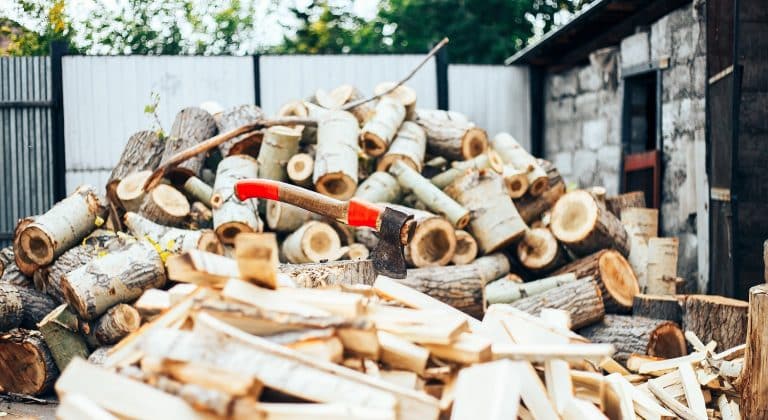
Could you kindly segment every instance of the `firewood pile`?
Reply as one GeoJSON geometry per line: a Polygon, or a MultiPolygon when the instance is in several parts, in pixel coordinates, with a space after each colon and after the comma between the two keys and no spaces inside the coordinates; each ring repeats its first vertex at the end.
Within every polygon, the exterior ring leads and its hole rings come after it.
{"type": "Polygon", "coordinates": [[[748,303],[714,296],[678,294],[676,238],[658,238],[658,211],[646,208],[642,192],[607,198],[602,187],[569,191],[553,163],[532,157],[509,133],[489,135],[458,112],[416,109],[416,92],[404,85],[384,83],[374,88],[377,101],[366,101],[356,88],[346,85],[286,104],[271,118],[254,104],[222,109],[212,103],[180,110],[168,135],[146,130],[131,136],[107,183],[105,195],[85,185],[43,214],[19,220],[12,245],[0,254],[0,391],[41,396],[54,389],[60,399],[59,418],[338,418],[342,419],[531,418],[740,418],[740,400],[759,411],[766,380],[741,374],[763,353],[764,326],[748,322],[748,303]],[[379,239],[374,229],[351,227],[284,202],[237,198],[234,183],[251,177],[288,182],[340,200],[355,198],[394,207],[415,217],[415,228],[404,252],[409,269],[404,280],[377,275],[369,258],[379,239]]]}

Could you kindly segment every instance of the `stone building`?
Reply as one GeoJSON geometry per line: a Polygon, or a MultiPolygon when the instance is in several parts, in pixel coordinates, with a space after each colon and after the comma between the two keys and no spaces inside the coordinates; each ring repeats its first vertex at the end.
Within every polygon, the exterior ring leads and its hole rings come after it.
{"type": "Polygon", "coordinates": [[[757,276],[762,242],[768,235],[768,218],[759,218],[756,209],[768,210],[767,197],[748,185],[761,159],[768,158],[765,103],[768,98],[768,51],[768,14],[759,0],[706,0],[684,1],[596,0],[569,22],[507,60],[507,64],[530,67],[531,141],[533,152],[553,161],[567,181],[582,187],[602,184],[609,194],[635,190],[645,190],[647,205],[660,209],[660,235],[680,238],[678,274],[686,280],[685,292],[710,292],[745,297],[748,286],[763,280],[757,276]],[[750,165],[738,153],[740,143],[748,144],[750,165]],[[749,210],[749,220],[737,219],[737,207],[749,210]],[[743,226],[757,226],[763,220],[762,234],[746,231],[743,226]],[[737,135],[744,126],[749,126],[749,137],[737,135]],[[732,199],[740,189],[739,202],[732,199]],[[750,95],[755,102],[743,102],[750,95]],[[736,249],[744,253],[734,257],[736,249]]]}

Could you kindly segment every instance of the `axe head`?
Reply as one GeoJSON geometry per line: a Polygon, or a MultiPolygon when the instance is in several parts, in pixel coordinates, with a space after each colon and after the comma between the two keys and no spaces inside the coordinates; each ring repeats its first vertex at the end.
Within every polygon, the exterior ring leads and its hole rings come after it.
{"type": "Polygon", "coordinates": [[[411,222],[414,215],[409,215],[386,206],[380,217],[380,225],[378,231],[380,240],[376,246],[372,251],[370,257],[376,272],[395,279],[402,279],[406,277],[406,263],[403,249],[403,245],[408,243],[411,238],[413,230],[413,225],[411,222]]]}

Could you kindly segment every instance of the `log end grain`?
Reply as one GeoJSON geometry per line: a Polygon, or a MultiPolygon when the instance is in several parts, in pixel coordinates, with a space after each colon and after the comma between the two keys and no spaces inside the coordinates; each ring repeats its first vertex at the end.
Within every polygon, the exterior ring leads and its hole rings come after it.
{"type": "Polygon", "coordinates": [[[487,151],[489,144],[487,133],[482,129],[473,126],[466,131],[461,141],[461,152],[464,159],[471,159],[487,151]]]}
{"type": "Polygon", "coordinates": [[[602,253],[598,262],[598,266],[601,280],[607,292],[616,303],[626,310],[630,310],[632,308],[634,296],[640,293],[638,281],[631,267],[627,261],[619,252],[613,250],[609,250],[602,253]]]}
{"type": "Polygon", "coordinates": [[[0,377],[0,388],[5,392],[11,392],[30,395],[40,395],[48,391],[52,386],[59,373],[52,356],[39,332],[20,329],[15,329],[0,336],[0,372],[4,372],[0,377]]]}
{"type": "Polygon", "coordinates": [[[322,194],[341,200],[347,200],[353,196],[357,187],[356,181],[350,176],[342,172],[334,172],[324,174],[318,178],[315,184],[317,191],[322,194]]]}
{"type": "Polygon", "coordinates": [[[360,138],[361,147],[367,155],[374,157],[378,157],[384,154],[387,150],[388,146],[388,142],[375,133],[369,131],[365,131],[361,133],[361,140],[360,138]]]}
{"type": "Polygon", "coordinates": [[[452,225],[446,219],[439,217],[430,217],[418,223],[407,249],[408,249],[408,259],[414,267],[421,267],[442,266],[448,264],[451,260],[455,253],[456,247],[456,236],[452,225]]]}
{"type": "Polygon", "coordinates": [[[477,243],[473,236],[464,230],[455,230],[456,244],[455,251],[451,261],[456,265],[464,265],[473,262],[477,256],[479,251],[477,243]]]}
{"type": "Polygon", "coordinates": [[[687,354],[687,345],[683,332],[677,324],[672,322],[665,322],[657,326],[650,335],[648,346],[647,354],[651,356],[666,358],[673,358],[682,356],[687,354]]]}

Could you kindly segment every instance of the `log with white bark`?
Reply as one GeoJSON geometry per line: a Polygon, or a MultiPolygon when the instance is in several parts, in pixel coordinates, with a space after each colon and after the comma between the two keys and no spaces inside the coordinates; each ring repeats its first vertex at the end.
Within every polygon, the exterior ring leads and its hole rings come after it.
{"type": "Polygon", "coordinates": [[[19,219],[15,227],[12,244],[14,260],[16,267],[21,274],[27,278],[31,277],[40,266],[40,265],[32,261],[30,257],[26,253],[21,250],[21,233],[25,228],[33,223],[39,216],[31,216],[19,219]]]}
{"type": "Polygon", "coordinates": [[[490,150],[472,158],[466,160],[453,162],[450,168],[432,177],[430,181],[439,188],[444,188],[451,184],[455,179],[464,174],[467,170],[476,169],[485,169],[490,168],[499,173],[503,172],[503,165],[500,158],[496,152],[490,150]]]}
{"type": "Polygon", "coordinates": [[[290,263],[305,263],[327,261],[332,261],[340,258],[342,254],[340,238],[334,229],[328,224],[316,221],[308,221],[284,240],[282,246],[282,252],[290,263]]]}
{"type": "MultiPolygon", "coordinates": [[[[189,107],[181,110],[175,117],[169,136],[165,140],[165,147],[159,167],[163,165],[172,157],[178,153],[191,147],[195,146],[213,136],[217,133],[217,125],[212,115],[202,109],[195,107],[189,107]]],[[[165,175],[174,185],[182,185],[191,176],[199,176],[205,159],[205,153],[201,153],[173,167],[168,169],[165,175]]]]}
{"type": "Polygon", "coordinates": [[[374,172],[360,184],[355,193],[354,197],[373,203],[381,202],[382,203],[395,203],[399,201],[402,194],[402,191],[397,179],[387,172],[374,172]]]}
{"type": "Polygon", "coordinates": [[[328,113],[320,119],[317,132],[318,144],[316,152],[313,177],[313,182],[318,192],[339,199],[347,199],[352,197],[357,187],[358,173],[358,141],[359,129],[357,120],[350,113],[342,111],[333,111],[328,113]]]}
{"type": "Polygon", "coordinates": [[[645,192],[641,191],[634,191],[614,196],[607,196],[605,202],[607,209],[617,217],[621,217],[624,208],[646,208],[645,192]]]}
{"type": "Polygon", "coordinates": [[[0,334],[0,373],[0,388],[3,392],[23,394],[35,396],[44,394],[50,390],[59,375],[59,371],[51,354],[40,332],[21,329],[15,329],[6,333],[0,334]]]}
{"type": "Polygon", "coordinates": [[[505,247],[521,238],[525,233],[527,227],[519,215],[511,199],[506,193],[503,180],[498,173],[488,170],[472,170],[457,179],[444,191],[470,212],[470,230],[477,241],[481,252],[488,254],[505,247]]]}
{"type": "Polygon", "coordinates": [[[258,177],[258,165],[256,160],[246,155],[232,155],[222,160],[218,167],[211,201],[213,209],[213,223],[215,232],[222,242],[230,245],[234,243],[234,239],[240,232],[259,232],[263,230],[263,224],[258,214],[258,199],[239,200],[235,193],[235,185],[238,180],[258,177]]]}
{"type": "Polygon", "coordinates": [[[267,224],[270,230],[277,232],[288,233],[293,232],[299,228],[305,223],[313,218],[313,214],[307,210],[287,203],[277,201],[267,200],[266,217],[267,224]]]}
{"type": "Polygon", "coordinates": [[[567,255],[548,228],[536,228],[527,230],[524,236],[517,246],[516,250],[518,259],[523,267],[532,272],[538,274],[550,272],[562,266],[568,262],[567,255]]]}
{"type": "Polygon", "coordinates": [[[549,182],[548,187],[541,195],[535,197],[529,194],[523,196],[514,200],[517,209],[523,219],[527,224],[532,225],[535,221],[540,220],[543,214],[552,208],[559,199],[566,191],[566,187],[564,182],[556,167],[551,162],[540,159],[536,161],[547,173],[549,182]]]}
{"type": "Polygon", "coordinates": [[[36,328],[36,324],[42,320],[45,316],[57,306],[56,302],[47,295],[33,288],[17,286],[10,284],[0,284],[0,331],[5,331],[22,326],[26,328],[36,328]]]}
{"type": "Polygon", "coordinates": [[[301,132],[290,127],[280,126],[274,126],[265,130],[264,135],[257,159],[258,165],[258,178],[270,179],[278,181],[284,181],[287,177],[287,171],[286,167],[290,158],[298,153],[299,143],[301,136],[301,132]]]}
{"type": "Polygon", "coordinates": [[[519,277],[511,278],[507,276],[489,283],[485,287],[485,298],[487,305],[502,303],[508,304],[524,298],[541,294],[551,289],[564,286],[577,280],[576,274],[571,273],[567,273],[544,278],[529,282],[516,281],[519,277]]]}
{"type": "MultiPolygon", "coordinates": [[[[14,241],[14,250],[18,265],[19,258],[38,265],[46,265],[50,263],[68,249],[76,245],[88,234],[95,229],[97,220],[103,220],[106,216],[107,210],[105,201],[98,195],[92,186],[81,186],[72,194],[55,205],[44,214],[36,217],[34,221],[22,227],[14,241]]],[[[33,273],[24,273],[30,275],[33,273]]]]}
{"type": "Polygon", "coordinates": [[[516,170],[525,172],[528,182],[528,193],[535,197],[540,195],[549,187],[547,173],[539,164],[536,159],[529,153],[508,133],[502,132],[493,137],[491,141],[491,145],[495,151],[499,154],[504,162],[513,166],[516,170]]]}
{"type": "Polygon", "coordinates": [[[668,320],[683,326],[683,301],[676,296],[670,295],[661,295],[639,294],[634,297],[632,314],[636,316],[640,316],[657,319],[668,320]]]}
{"type": "Polygon", "coordinates": [[[312,288],[325,287],[341,285],[373,285],[377,275],[370,260],[350,261],[346,260],[323,263],[293,264],[282,264],[279,268],[280,272],[289,276],[296,282],[297,287],[312,288]]]}
{"type": "MultiPolygon", "coordinates": [[[[344,104],[362,99],[363,95],[354,85],[344,84],[335,88],[330,91],[326,91],[322,89],[318,89],[314,95],[314,101],[320,106],[329,110],[341,109],[344,104]]],[[[374,114],[374,106],[369,102],[352,108],[350,111],[358,120],[361,125],[365,124],[374,114]]]]}
{"type": "Polygon", "coordinates": [[[647,267],[646,271],[647,281],[646,292],[652,294],[668,294],[672,295],[676,293],[677,286],[676,282],[677,274],[678,250],[678,238],[650,238],[648,242],[647,267]]]}
{"type": "MultiPolygon", "coordinates": [[[[405,108],[406,112],[405,119],[410,121],[415,119],[416,113],[417,94],[413,88],[405,85],[400,85],[384,96],[394,98],[400,101],[400,102],[405,108]]],[[[391,89],[397,82],[383,82],[374,87],[374,93],[376,95],[381,94],[391,89]]]]}
{"type": "Polygon", "coordinates": [[[456,238],[454,229],[450,222],[444,218],[426,211],[413,209],[403,206],[389,204],[388,206],[404,213],[413,215],[416,224],[411,239],[408,244],[404,246],[404,252],[407,264],[412,267],[420,268],[447,265],[454,255],[456,247],[456,238]]]}
{"type": "Polygon", "coordinates": [[[393,140],[405,118],[405,108],[399,100],[389,97],[382,97],[376,105],[374,114],[365,124],[362,129],[360,135],[360,147],[369,155],[375,157],[381,156],[386,152],[393,140]]]}
{"type": "Polygon", "coordinates": [[[418,172],[421,172],[426,151],[426,136],[423,129],[417,124],[413,122],[407,121],[402,123],[393,141],[384,155],[379,160],[377,168],[378,171],[387,171],[388,169],[395,160],[401,160],[418,172]]]}
{"type": "Polygon", "coordinates": [[[298,186],[309,187],[312,185],[312,176],[314,169],[314,160],[313,156],[307,153],[297,153],[289,158],[286,168],[287,175],[291,182],[298,186]]]}
{"type": "Polygon", "coordinates": [[[10,265],[15,263],[15,260],[13,252],[13,246],[7,246],[7,247],[0,249],[0,278],[3,275],[7,267],[10,267],[10,265]]]}
{"type": "Polygon", "coordinates": [[[190,177],[184,184],[183,188],[186,193],[195,200],[204,204],[210,208],[211,206],[211,199],[213,192],[212,187],[206,183],[201,179],[197,177],[190,177]]]}
{"type": "Polygon", "coordinates": [[[101,346],[115,344],[125,337],[138,329],[141,323],[141,317],[139,313],[133,306],[126,304],[117,304],[109,309],[94,322],[91,328],[90,335],[96,339],[101,346]]]}
{"type": "Polygon", "coordinates": [[[351,260],[363,260],[368,259],[370,255],[370,251],[365,245],[358,243],[352,243],[347,246],[347,250],[346,257],[351,260]]]}
{"type": "Polygon", "coordinates": [[[556,270],[553,274],[573,273],[579,278],[590,276],[594,278],[600,286],[607,313],[626,313],[631,311],[634,296],[640,293],[636,278],[625,258],[615,250],[603,250],[586,257],[576,260],[556,270]]]}
{"type": "Polygon", "coordinates": [[[107,193],[111,200],[110,191],[114,191],[120,181],[129,175],[147,170],[152,171],[160,164],[165,147],[165,142],[156,131],[150,131],[140,131],[132,135],[128,140],[118,161],[115,165],[107,181],[107,193]]]}
{"type": "Polygon", "coordinates": [[[477,257],[479,248],[477,242],[473,236],[464,230],[455,230],[456,244],[456,248],[451,262],[456,265],[463,265],[471,263],[477,257]]]}
{"type": "Polygon", "coordinates": [[[744,367],[740,378],[741,386],[741,405],[746,419],[758,418],[763,419],[768,418],[768,325],[765,321],[768,317],[768,285],[759,285],[751,288],[749,292],[749,308],[744,367]]]}
{"type": "MultiPolygon", "coordinates": [[[[225,110],[214,117],[219,132],[224,133],[238,128],[244,125],[253,123],[264,118],[263,112],[258,106],[251,104],[247,104],[233,107],[225,110]]],[[[254,131],[236,137],[221,144],[218,147],[223,157],[239,154],[244,154],[254,156],[258,155],[263,133],[260,131],[254,131]]]]}
{"type": "Polygon", "coordinates": [[[603,249],[615,249],[625,256],[629,254],[630,246],[629,237],[626,230],[617,217],[600,205],[588,191],[578,190],[567,193],[559,199],[552,210],[550,227],[555,237],[578,256],[585,256],[603,249]]]}
{"type": "Polygon", "coordinates": [[[673,358],[683,356],[687,353],[686,342],[682,331],[678,325],[672,322],[636,316],[616,315],[607,314],[602,321],[579,330],[578,333],[596,343],[602,343],[613,344],[616,349],[615,358],[622,363],[632,354],[636,353],[665,358],[673,358]]]}
{"type": "Polygon", "coordinates": [[[124,222],[126,226],[133,235],[138,238],[144,238],[146,237],[163,249],[173,253],[182,253],[190,250],[197,249],[218,254],[223,254],[224,249],[218,238],[213,231],[207,230],[189,230],[165,226],[157,224],[135,213],[129,212],[124,216],[124,222]]]}
{"type": "Polygon", "coordinates": [[[70,310],[66,304],[63,304],[53,310],[39,323],[38,327],[59,370],[63,371],[73,358],[77,357],[82,358],[88,358],[89,354],[87,343],[81,332],[81,323],[76,314],[70,310]]]}
{"type": "Polygon", "coordinates": [[[470,219],[470,212],[417,172],[401,161],[396,161],[389,167],[389,172],[394,175],[401,186],[412,191],[432,212],[445,216],[455,227],[460,229],[466,226],[470,219]]]}
{"type": "Polygon", "coordinates": [[[125,211],[138,211],[145,197],[144,185],[152,173],[151,169],[142,171],[136,172],[127,175],[117,182],[114,193],[125,211]]]}
{"type": "Polygon", "coordinates": [[[213,225],[213,214],[210,208],[203,203],[198,201],[191,203],[189,216],[185,227],[192,230],[212,229],[213,225]]]}
{"type": "Polygon", "coordinates": [[[573,281],[558,287],[551,288],[541,293],[512,302],[511,306],[537,316],[546,308],[562,310],[567,312],[570,316],[570,329],[578,329],[599,322],[605,315],[605,310],[599,286],[592,278],[588,277],[573,281]]]}
{"type": "MultiPolygon", "coordinates": [[[[506,165],[503,169],[502,174],[508,194],[512,199],[523,197],[529,189],[530,183],[528,176],[528,172],[516,169],[510,165],[506,165]]],[[[548,184],[548,178],[547,180],[547,186],[548,184]]]]}
{"type": "Polygon", "coordinates": [[[489,147],[487,135],[485,131],[468,122],[464,116],[454,112],[440,111],[429,111],[423,112],[419,109],[415,121],[424,128],[427,138],[427,149],[430,154],[444,157],[450,160],[463,160],[472,158],[485,152],[489,147]]]}
{"type": "Polygon", "coordinates": [[[83,320],[94,320],[114,305],[135,300],[147,289],[164,285],[166,280],[165,266],[158,250],[148,240],[140,240],[122,249],[93,260],[87,264],[65,275],[62,280],[62,287],[65,300],[78,314],[83,320]]]}
{"type": "Polygon", "coordinates": [[[718,349],[722,350],[734,347],[745,343],[747,335],[748,313],[748,302],[714,295],[688,295],[685,299],[682,321],[683,328],[687,331],[692,331],[702,342],[707,343],[712,340],[717,342],[718,349]]]}
{"type": "Polygon", "coordinates": [[[179,191],[170,185],[160,184],[146,194],[138,212],[141,216],[160,224],[170,226],[181,226],[189,214],[190,210],[190,205],[188,199],[179,191]]]}

